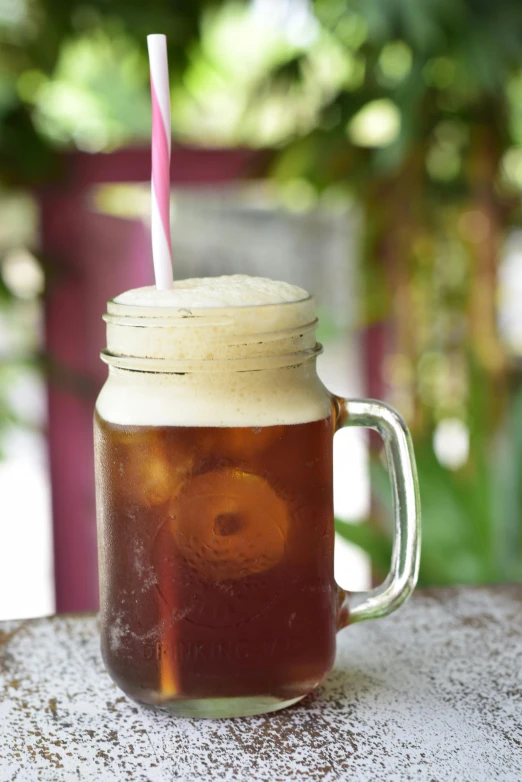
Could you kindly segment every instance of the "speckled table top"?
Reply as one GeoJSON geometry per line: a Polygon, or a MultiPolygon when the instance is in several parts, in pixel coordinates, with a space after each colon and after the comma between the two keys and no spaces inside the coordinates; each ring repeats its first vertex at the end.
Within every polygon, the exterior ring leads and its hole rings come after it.
{"type": "Polygon", "coordinates": [[[272,715],[230,720],[201,721],[175,718],[138,707],[121,694],[105,673],[99,654],[96,621],[94,616],[69,616],[0,624],[0,782],[43,780],[134,780],[138,781],[195,780],[285,780],[335,780],[468,782],[498,780],[522,781],[522,585],[508,587],[421,591],[394,617],[349,628],[339,635],[337,666],[320,690],[297,706],[272,715]]]}

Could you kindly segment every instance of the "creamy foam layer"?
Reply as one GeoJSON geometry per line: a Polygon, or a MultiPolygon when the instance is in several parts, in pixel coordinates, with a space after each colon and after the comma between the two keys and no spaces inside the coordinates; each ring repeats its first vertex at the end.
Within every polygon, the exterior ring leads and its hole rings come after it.
{"type": "Polygon", "coordinates": [[[242,373],[188,373],[184,375],[151,375],[147,373],[131,372],[111,368],[110,375],[97,400],[96,409],[103,419],[120,425],[254,427],[304,423],[323,419],[331,415],[331,398],[317,376],[312,363],[298,367],[242,373]]]}
{"type": "Polygon", "coordinates": [[[307,290],[285,282],[245,275],[226,276],[188,279],[174,281],[172,289],[159,291],[153,286],[129,290],[116,297],[114,301],[119,304],[144,307],[161,307],[194,309],[211,307],[254,306],[300,301],[308,297],[307,290]]]}
{"type": "Polygon", "coordinates": [[[314,301],[304,289],[281,282],[241,275],[178,281],[169,292],[146,288],[126,291],[109,304],[107,320],[109,377],[97,401],[97,410],[103,419],[122,425],[240,426],[250,427],[303,423],[326,418],[331,412],[331,398],[318,379],[313,358],[315,346],[314,301]]]}

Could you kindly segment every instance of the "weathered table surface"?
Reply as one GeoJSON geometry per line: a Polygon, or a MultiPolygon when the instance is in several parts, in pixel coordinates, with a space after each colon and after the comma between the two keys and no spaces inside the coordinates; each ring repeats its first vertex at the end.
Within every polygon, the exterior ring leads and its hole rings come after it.
{"type": "Polygon", "coordinates": [[[465,781],[522,780],[522,586],[424,591],[393,617],[348,629],[339,635],[337,667],[316,694],[288,710],[261,717],[212,721],[175,718],[138,707],[120,693],[105,673],[99,654],[96,621],[93,616],[69,616],[0,624],[0,782],[42,780],[183,780],[285,780],[387,780],[465,781]]]}

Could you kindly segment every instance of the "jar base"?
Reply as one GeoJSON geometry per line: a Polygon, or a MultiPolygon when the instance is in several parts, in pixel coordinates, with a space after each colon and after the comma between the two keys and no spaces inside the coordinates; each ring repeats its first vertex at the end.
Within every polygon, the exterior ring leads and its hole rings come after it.
{"type": "Polygon", "coordinates": [[[300,696],[287,700],[282,700],[275,697],[261,696],[199,699],[189,699],[154,705],[153,708],[166,712],[175,716],[195,718],[229,718],[253,716],[276,711],[286,708],[300,701],[305,695],[300,696]]]}

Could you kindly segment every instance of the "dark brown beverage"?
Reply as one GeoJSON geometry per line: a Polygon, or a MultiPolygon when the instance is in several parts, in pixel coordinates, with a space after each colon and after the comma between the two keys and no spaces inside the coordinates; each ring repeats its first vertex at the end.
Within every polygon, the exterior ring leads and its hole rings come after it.
{"type": "Polygon", "coordinates": [[[119,686],[138,701],[155,704],[191,699],[263,697],[291,700],[310,691],[334,664],[337,590],[333,579],[332,418],[301,424],[248,428],[119,426],[95,417],[100,547],[102,648],[106,666],[119,686]]]}

